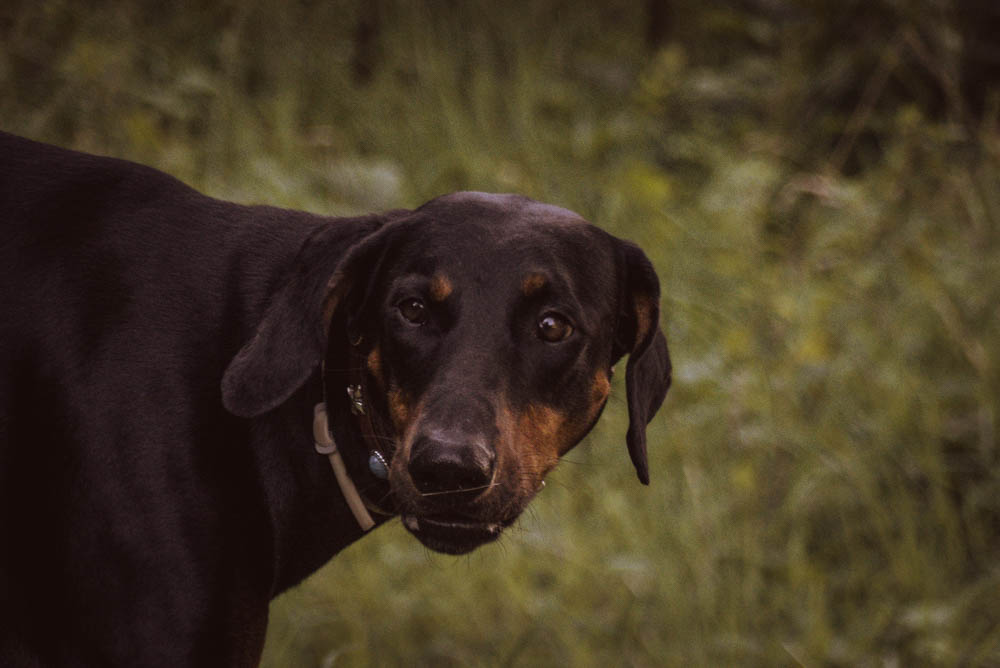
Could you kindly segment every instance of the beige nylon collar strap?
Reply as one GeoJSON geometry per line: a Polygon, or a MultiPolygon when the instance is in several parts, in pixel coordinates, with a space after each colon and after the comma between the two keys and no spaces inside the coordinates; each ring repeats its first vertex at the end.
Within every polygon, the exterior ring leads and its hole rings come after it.
{"type": "Polygon", "coordinates": [[[313,431],[316,451],[327,456],[330,462],[340,489],[351,511],[362,530],[368,532],[375,524],[362,499],[355,485],[349,476],[342,458],[335,442],[330,434],[325,403],[315,405],[314,412],[313,431]]]}

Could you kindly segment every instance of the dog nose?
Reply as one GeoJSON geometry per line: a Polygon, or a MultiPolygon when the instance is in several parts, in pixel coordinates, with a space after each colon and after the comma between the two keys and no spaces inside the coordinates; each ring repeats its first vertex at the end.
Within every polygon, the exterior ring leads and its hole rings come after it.
{"type": "Polygon", "coordinates": [[[415,486],[423,494],[460,493],[472,496],[478,495],[492,481],[496,458],[494,450],[484,438],[438,434],[419,436],[413,446],[407,469],[415,486]]]}

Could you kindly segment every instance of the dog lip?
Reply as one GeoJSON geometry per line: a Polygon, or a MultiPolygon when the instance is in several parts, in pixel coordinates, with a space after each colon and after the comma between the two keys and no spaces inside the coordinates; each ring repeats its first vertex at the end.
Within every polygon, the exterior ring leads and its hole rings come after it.
{"type": "Polygon", "coordinates": [[[500,522],[485,522],[462,517],[403,515],[403,524],[410,530],[416,532],[424,530],[445,529],[461,531],[497,533],[507,524],[500,522]]]}
{"type": "Polygon", "coordinates": [[[468,552],[481,545],[495,540],[499,537],[503,529],[510,522],[492,522],[480,521],[465,517],[435,515],[421,516],[407,514],[402,516],[403,525],[426,546],[436,551],[451,554],[462,554],[468,552]]]}

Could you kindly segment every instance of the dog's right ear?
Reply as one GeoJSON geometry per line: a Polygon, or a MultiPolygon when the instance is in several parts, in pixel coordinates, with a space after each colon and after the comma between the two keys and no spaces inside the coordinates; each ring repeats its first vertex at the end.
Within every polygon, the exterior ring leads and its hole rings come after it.
{"type": "Polygon", "coordinates": [[[229,412],[242,417],[253,417],[270,411],[285,401],[308,380],[323,358],[330,320],[334,311],[351,288],[349,277],[366,274],[364,265],[377,261],[381,244],[391,223],[410,212],[394,211],[385,214],[335,222],[319,229],[307,239],[294,262],[289,279],[275,294],[253,336],[236,355],[224,373],[221,384],[223,405],[229,412]]]}
{"type": "Polygon", "coordinates": [[[639,479],[644,484],[649,484],[646,427],[661,405],[670,386],[672,368],[666,339],[659,326],[659,309],[660,290],[658,277],[647,256],[631,242],[618,241],[618,247],[623,266],[623,310],[618,325],[618,338],[614,355],[615,360],[625,353],[630,354],[626,369],[626,387],[629,421],[629,426],[626,436],[627,448],[639,479]]]}

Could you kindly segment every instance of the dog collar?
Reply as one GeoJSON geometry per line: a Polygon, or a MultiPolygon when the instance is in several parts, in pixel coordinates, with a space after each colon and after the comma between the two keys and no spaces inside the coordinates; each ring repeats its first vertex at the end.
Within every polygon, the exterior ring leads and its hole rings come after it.
{"type": "Polygon", "coordinates": [[[349,474],[335,442],[330,433],[325,401],[314,406],[313,432],[316,451],[328,457],[339,487],[354,517],[363,531],[367,531],[376,525],[349,474]]]}
{"type": "Polygon", "coordinates": [[[354,382],[346,387],[351,412],[358,420],[363,439],[370,448],[368,462],[369,471],[377,478],[384,481],[388,479],[389,472],[387,460],[378,448],[378,439],[375,432],[371,417],[366,407],[362,373],[359,369],[357,372],[352,372],[354,382]]]}
{"type": "MultiPolygon", "coordinates": [[[[323,381],[323,401],[314,407],[313,433],[316,452],[328,457],[339,487],[351,511],[362,530],[369,531],[375,524],[368,509],[369,505],[362,497],[348,471],[330,430],[327,410],[326,375],[325,362],[321,366],[321,377],[323,381]]],[[[359,336],[350,344],[350,354],[352,361],[348,375],[350,379],[346,389],[351,413],[357,420],[363,442],[370,448],[367,464],[370,472],[375,478],[384,481],[388,479],[389,465],[384,455],[380,452],[369,407],[366,403],[364,388],[364,360],[359,350],[363,338],[359,336]]],[[[378,512],[384,512],[380,508],[372,507],[378,512]]]]}

